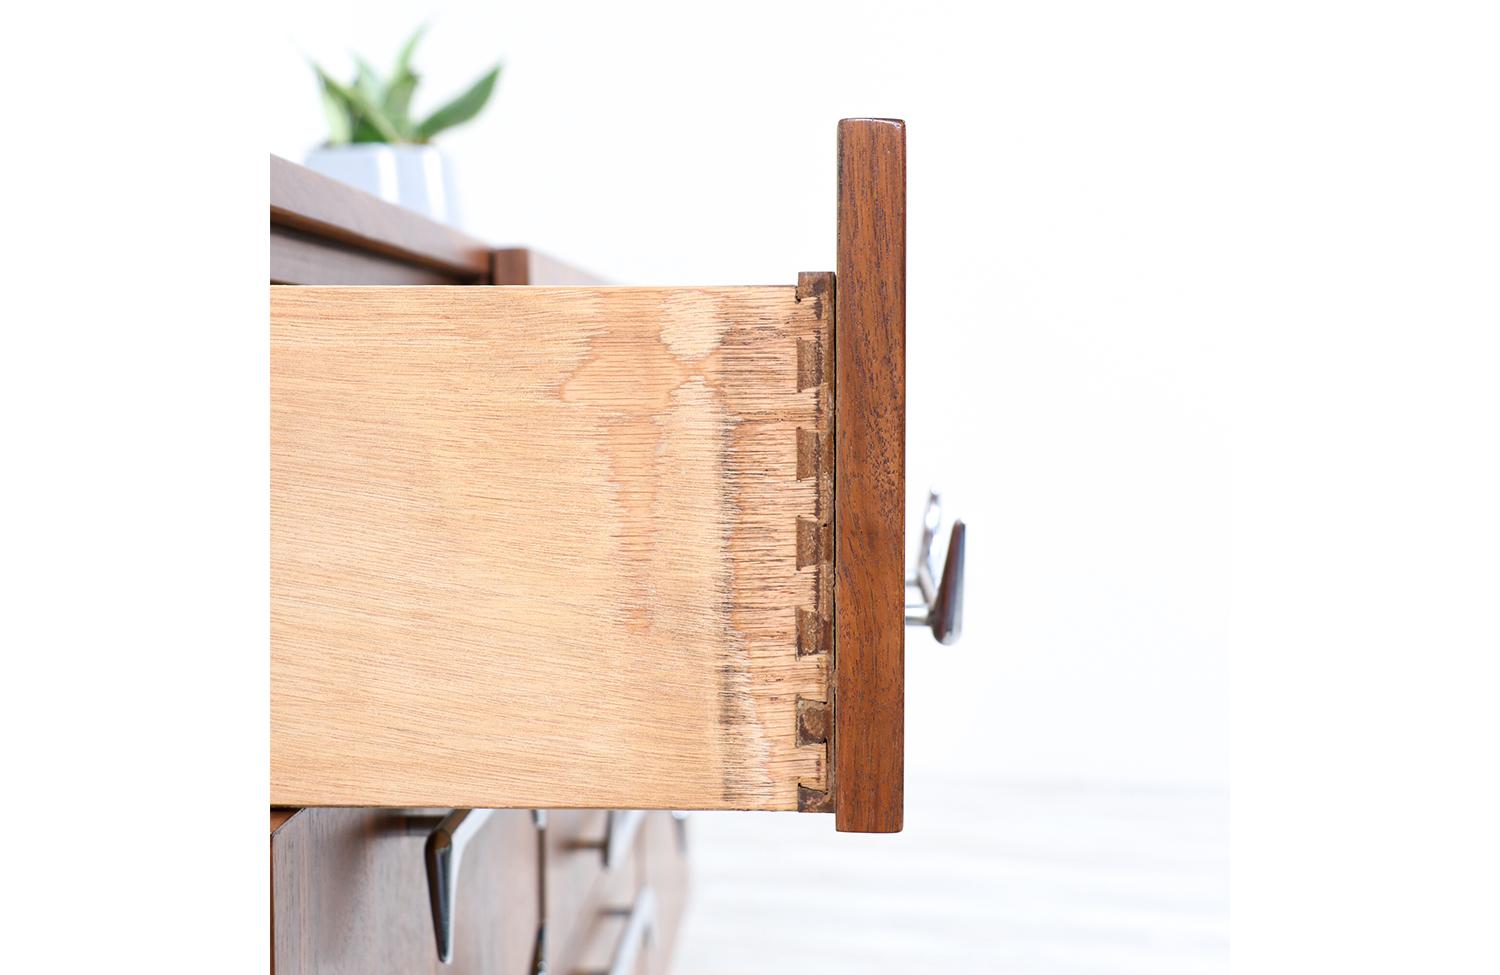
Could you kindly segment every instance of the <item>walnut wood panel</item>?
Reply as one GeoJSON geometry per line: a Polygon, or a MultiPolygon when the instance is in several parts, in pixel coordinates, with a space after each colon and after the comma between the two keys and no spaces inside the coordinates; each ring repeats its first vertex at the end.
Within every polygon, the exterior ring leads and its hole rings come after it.
{"type": "Polygon", "coordinates": [[[834,726],[832,736],[836,825],[840,831],[895,832],[902,826],[904,721],[905,123],[887,119],[846,119],[838,128],[838,209],[835,482],[834,726]]]}
{"type": "Polygon", "coordinates": [[[274,155],[270,156],[270,223],[280,226],[433,269],[460,282],[476,283],[489,281],[491,252],[487,246],[459,231],[274,155]]]}
{"type": "Polygon", "coordinates": [[[540,919],[538,839],[530,812],[510,811],[492,818],[467,846],[457,882],[454,961],[445,967],[438,959],[428,895],[424,859],[425,834],[409,828],[408,817],[398,811],[350,809],[300,809],[271,834],[272,910],[272,975],[367,975],[372,972],[426,973],[449,975],[524,975],[532,970],[540,919]]]}
{"type": "Polygon", "coordinates": [[[270,229],[270,281],[274,284],[301,285],[333,284],[348,285],[426,285],[453,284],[459,282],[430,267],[403,262],[379,253],[365,250],[273,225],[270,229]]]}
{"type": "Polygon", "coordinates": [[[797,809],[799,787],[826,786],[826,752],[797,744],[797,698],[827,699],[828,654],[797,652],[798,608],[821,612],[817,567],[799,558],[799,521],[819,518],[816,477],[798,477],[799,429],[816,429],[826,409],[827,357],[827,309],[787,288],[272,288],[272,784],[273,804],[596,808],[797,809]]]}

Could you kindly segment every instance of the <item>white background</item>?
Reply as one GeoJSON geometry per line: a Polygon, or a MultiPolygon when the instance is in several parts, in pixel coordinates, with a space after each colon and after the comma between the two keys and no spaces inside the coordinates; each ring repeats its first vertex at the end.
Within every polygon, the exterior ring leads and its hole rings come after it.
{"type": "Polygon", "coordinates": [[[1233,657],[1236,953],[1246,971],[1495,969],[1497,592],[1497,326],[1500,322],[1496,24],[1484,4],[643,4],[35,7],[13,12],[7,59],[5,342],[0,371],[6,458],[4,723],[11,948],[17,969],[264,969],[267,598],[265,148],[295,158],[319,136],[316,99],[292,43],[336,65],[346,45],[386,58],[410,23],[436,12],[423,57],[430,98],[456,90],[497,56],[507,63],[493,110],[451,139],[470,231],[551,251],[622,282],[780,282],[833,262],[833,121],[844,115],[899,115],[910,122],[908,463],[911,495],[938,481],[972,526],[967,631],[961,647],[909,646],[909,757],[914,768],[985,768],[1011,776],[1226,783],[1229,647],[1233,657]]]}

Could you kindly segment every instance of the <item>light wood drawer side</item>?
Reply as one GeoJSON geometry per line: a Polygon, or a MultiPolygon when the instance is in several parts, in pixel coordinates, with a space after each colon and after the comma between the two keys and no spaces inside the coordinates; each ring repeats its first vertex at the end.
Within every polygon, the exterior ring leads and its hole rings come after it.
{"type": "Polygon", "coordinates": [[[805,282],[802,288],[415,287],[272,288],[272,802],[277,804],[548,808],[798,809],[799,793],[827,789],[827,747],[799,744],[797,699],[828,700],[830,491],[832,300],[805,282]]]}

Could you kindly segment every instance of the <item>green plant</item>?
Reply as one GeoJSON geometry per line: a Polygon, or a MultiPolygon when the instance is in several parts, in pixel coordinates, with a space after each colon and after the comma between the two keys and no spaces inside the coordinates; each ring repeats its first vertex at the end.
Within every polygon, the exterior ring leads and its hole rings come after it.
{"type": "Polygon", "coordinates": [[[362,58],[355,56],[357,71],[355,79],[349,86],[338,82],[316,63],[311,64],[319,79],[323,105],[329,126],[328,146],[356,143],[428,143],[440,132],[473,119],[487,103],[497,82],[501,68],[498,64],[463,93],[418,122],[410,113],[412,97],[420,78],[411,68],[412,54],[426,27],[417,29],[402,48],[389,78],[383,78],[362,58]]]}

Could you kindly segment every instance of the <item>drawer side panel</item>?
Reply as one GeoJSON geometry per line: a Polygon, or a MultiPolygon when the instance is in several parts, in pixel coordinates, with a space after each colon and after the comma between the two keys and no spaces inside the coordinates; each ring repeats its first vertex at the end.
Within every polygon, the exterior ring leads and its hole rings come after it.
{"type": "Polygon", "coordinates": [[[798,519],[820,519],[817,478],[799,477],[799,430],[827,429],[828,386],[807,380],[805,346],[827,357],[830,316],[788,288],[272,288],[272,803],[291,805],[751,809],[797,809],[798,787],[826,785],[826,749],[797,747],[797,698],[827,699],[828,653],[798,653],[798,608],[819,607],[820,568],[799,565],[798,519]]]}

